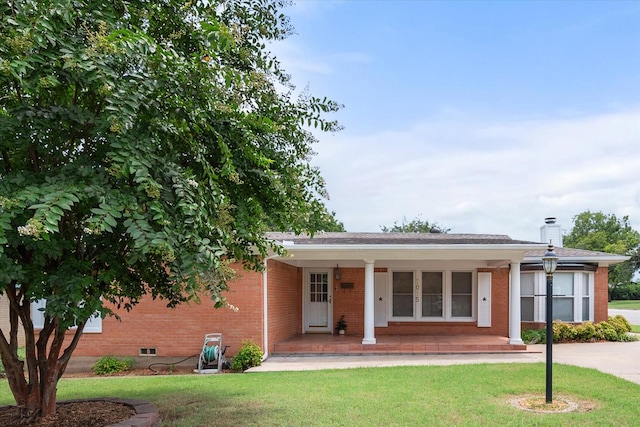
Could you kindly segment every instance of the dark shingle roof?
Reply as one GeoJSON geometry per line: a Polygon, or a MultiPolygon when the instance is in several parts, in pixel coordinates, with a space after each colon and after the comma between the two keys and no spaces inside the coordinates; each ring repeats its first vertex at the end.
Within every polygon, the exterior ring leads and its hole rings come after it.
{"type": "Polygon", "coordinates": [[[514,240],[506,235],[476,234],[453,234],[431,233],[410,233],[336,232],[317,233],[312,237],[305,235],[296,235],[292,233],[284,233],[272,232],[267,234],[268,238],[279,241],[290,241],[296,244],[333,245],[438,245],[475,244],[479,245],[494,244],[498,245],[505,244],[537,244],[537,242],[514,240]]]}
{"type": "MultiPolygon", "coordinates": [[[[554,251],[558,257],[563,258],[569,258],[592,257],[607,257],[616,256],[613,254],[596,251],[568,248],[554,248],[554,251]]],[[[541,250],[527,251],[525,255],[527,257],[533,257],[542,258],[547,250],[542,248],[541,250]]]]}

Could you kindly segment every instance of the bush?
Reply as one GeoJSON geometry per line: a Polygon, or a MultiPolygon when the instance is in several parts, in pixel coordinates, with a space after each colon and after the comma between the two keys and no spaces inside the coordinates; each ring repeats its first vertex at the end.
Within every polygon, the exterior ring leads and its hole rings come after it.
{"type": "Polygon", "coordinates": [[[521,334],[522,341],[526,344],[542,344],[546,343],[546,329],[532,329],[528,330],[523,330],[521,334]]]}
{"type": "Polygon", "coordinates": [[[231,370],[242,372],[252,367],[261,365],[263,353],[260,347],[256,344],[248,340],[244,340],[241,348],[239,351],[234,357],[231,366],[231,370]]]}
{"type": "Polygon", "coordinates": [[[610,295],[610,300],[640,300],[640,283],[628,283],[630,284],[620,285],[609,289],[610,295]]]}
{"type": "Polygon", "coordinates": [[[112,356],[106,356],[101,358],[96,362],[92,368],[95,374],[100,375],[106,375],[121,372],[127,371],[135,366],[135,359],[129,357],[122,359],[112,356]]]}
{"type": "Polygon", "coordinates": [[[631,325],[625,317],[621,315],[617,315],[615,316],[608,316],[608,322],[620,333],[627,333],[632,331],[631,325]]]}
{"type": "Polygon", "coordinates": [[[581,341],[588,341],[599,340],[604,339],[600,332],[592,322],[588,321],[575,327],[576,331],[576,340],[581,341]]]}
{"type": "MultiPolygon", "coordinates": [[[[553,327],[553,342],[581,342],[600,341],[602,340],[624,342],[638,340],[636,336],[628,333],[631,331],[631,326],[627,320],[622,316],[618,315],[614,317],[609,317],[607,321],[600,322],[596,324],[588,321],[581,324],[575,325],[562,322],[554,322],[553,327]]],[[[523,330],[521,334],[522,341],[528,344],[542,344],[546,343],[546,329],[540,329],[536,330],[523,330]]]]}
{"type": "Polygon", "coordinates": [[[574,341],[576,338],[577,332],[576,334],[576,329],[573,325],[561,322],[553,322],[553,341],[555,342],[570,341],[574,341]]]}

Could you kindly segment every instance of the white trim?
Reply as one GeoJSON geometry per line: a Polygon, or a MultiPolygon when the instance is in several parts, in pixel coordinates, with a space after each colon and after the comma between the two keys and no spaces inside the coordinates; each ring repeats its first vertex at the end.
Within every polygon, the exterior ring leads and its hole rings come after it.
{"type": "Polygon", "coordinates": [[[264,271],[262,275],[263,277],[263,347],[263,360],[267,359],[269,355],[269,350],[268,346],[269,342],[268,325],[268,261],[276,257],[276,255],[272,255],[264,258],[264,271]]]}
{"type": "Polygon", "coordinates": [[[375,273],[373,261],[365,261],[365,278],[364,301],[364,336],[362,342],[363,345],[376,344],[374,320],[374,311],[375,307],[374,296],[374,281],[375,273]]]}
{"type": "Polygon", "coordinates": [[[333,306],[332,302],[333,298],[333,278],[332,274],[333,270],[330,266],[325,268],[303,268],[303,306],[302,327],[303,333],[333,333],[333,306]],[[312,273],[326,273],[328,278],[327,283],[327,327],[309,327],[309,306],[310,288],[309,275],[312,273]]]}
{"type": "Polygon", "coordinates": [[[516,259],[511,261],[510,279],[509,318],[509,344],[516,345],[524,344],[521,337],[521,311],[520,284],[521,264],[516,259]]]}

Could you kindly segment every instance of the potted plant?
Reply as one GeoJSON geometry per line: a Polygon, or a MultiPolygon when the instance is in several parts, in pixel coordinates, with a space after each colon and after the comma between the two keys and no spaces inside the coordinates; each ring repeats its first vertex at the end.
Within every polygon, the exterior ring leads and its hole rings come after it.
{"type": "Polygon", "coordinates": [[[339,319],[336,324],[336,328],[335,328],[339,335],[344,335],[347,328],[347,323],[343,314],[339,319]]]}

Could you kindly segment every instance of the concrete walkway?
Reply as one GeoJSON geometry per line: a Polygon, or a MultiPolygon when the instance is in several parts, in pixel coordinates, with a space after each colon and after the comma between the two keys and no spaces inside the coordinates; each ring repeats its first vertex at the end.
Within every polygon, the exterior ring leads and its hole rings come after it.
{"type": "MultiPolygon", "coordinates": [[[[248,372],[293,371],[331,369],[341,369],[361,367],[374,367],[436,365],[473,364],[480,363],[546,363],[546,346],[542,344],[528,345],[528,353],[465,354],[395,355],[344,356],[303,356],[269,357],[261,366],[249,369],[248,372]]],[[[619,377],[640,385],[640,341],[624,343],[612,342],[557,344],[553,345],[553,363],[564,364],[596,369],[619,377]]],[[[619,314],[623,315],[631,324],[640,325],[640,310],[609,310],[609,315],[613,316],[619,314]]]]}
{"type": "MultiPolygon", "coordinates": [[[[360,367],[374,367],[469,364],[484,363],[542,363],[546,361],[545,345],[537,344],[528,346],[530,352],[513,354],[444,354],[422,355],[382,355],[360,356],[323,356],[269,357],[261,366],[249,369],[248,372],[292,371],[353,368],[360,367]]],[[[640,341],[627,343],[607,342],[591,343],[557,344],[553,346],[553,364],[566,364],[595,369],[640,384],[640,341]]]]}

